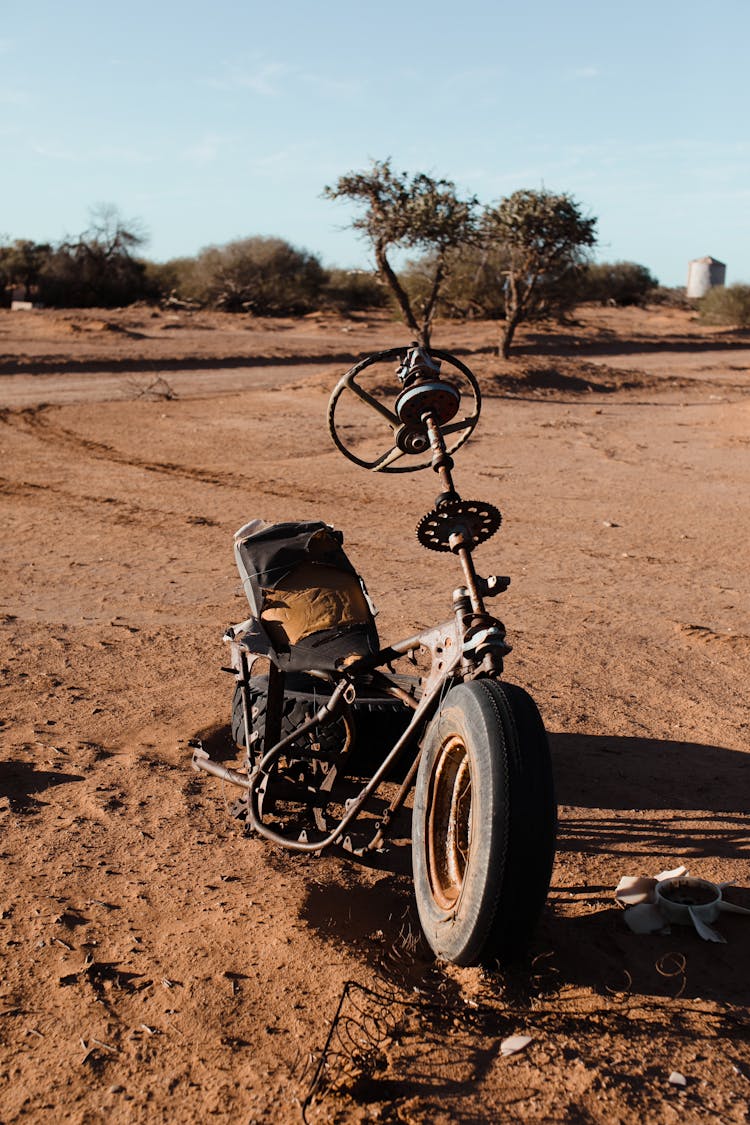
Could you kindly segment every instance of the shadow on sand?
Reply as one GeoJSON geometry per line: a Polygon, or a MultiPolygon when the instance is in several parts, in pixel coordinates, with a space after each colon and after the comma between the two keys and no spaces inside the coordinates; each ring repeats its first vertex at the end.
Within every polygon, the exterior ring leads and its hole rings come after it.
{"type": "Polygon", "coordinates": [[[625,338],[614,333],[604,333],[598,338],[583,337],[575,334],[528,332],[523,341],[514,345],[513,353],[518,356],[549,354],[580,357],[593,356],[619,356],[631,354],[727,352],[750,349],[750,332],[731,328],[724,332],[718,332],[707,338],[691,336],[666,336],[658,338],[625,338]]]}
{"type": "MultiPolygon", "coordinates": [[[[498,974],[498,988],[522,1005],[571,985],[586,987],[609,1000],[616,996],[639,995],[666,998],[701,997],[734,1004],[750,1004],[750,980],[742,967],[750,923],[746,918],[724,914],[718,925],[728,944],[705,943],[690,928],[674,926],[670,935],[635,936],[625,928],[622,911],[613,903],[614,883],[621,874],[647,872],[665,855],[689,862],[691,857],[734,858],[750,855],[750,834],[744,816],[749,801],[745,781],[747,755],[721,747],[655,739],[559,734],[551,737],[561,815],[558,851],[612,856],[613,885],[558,885],[554,876],[549,900],[529,959],[498,974]]],[[[409,987],[418,987],[435,965],[421,937],[409,873],[404,871],[407,848],[398,847],[399,863],[383,858],[383,876],[372,883],[350,855],[347,866],[327,865],[324,879],[310,884],[302,918],[329,940],[358,949],[368,962],[409,987]]],[[[727,897],[750,907],[750,891],[732,890],[727,897]]]]}
{"type": "Polygon", "coordinates": [[[727,859],[750,857],[750,831],[746,818],[750,808],[750,791],[747,784],[748,754],[718,746],[656,739],[568,734],[557,734],[550,737],[559,806],[569,809],[561,819],[557,850],[590,853],[620,853],[632,856],[665,855],[727,859]],[[600,810],[588,817],[584,809],[600,810]]]}
{"type": "Polygon", "coordinates": [[[750,789],[747,784],[748,754],[718,746],[679,741],[617,736],[558,733],[549,736],[559,805],[624,810],[703,810],[715,813],[750,812],[750,789]]]}
{"type": "Polygon", "coordinates": [[[0,798],[5,797],[9,799],[11,807],[14,811],[31,811],[43,804],[32,795],[40,793],[51,787],[85,780],[83,776],[54,771],[36,770],[33,764],[18,760],[9,760],[0,765],[0,798]]]}

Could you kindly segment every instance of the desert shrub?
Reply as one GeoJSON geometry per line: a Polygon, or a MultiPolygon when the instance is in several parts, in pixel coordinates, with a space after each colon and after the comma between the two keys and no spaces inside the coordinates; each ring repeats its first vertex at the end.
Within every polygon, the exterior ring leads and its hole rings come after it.
{"type": "Polygon", "coordinates": [[[0,246],[0,298],[3,304],[9,304],[14,290],[20,290],[20,300],[39,300],[39,277],[52,252],[52,245],[36,243],[27,239],[18,239],[12,242],[3,242],[0,246]]]}
{"type": "Polygon", "coordinates": [[[343,312],[385,307],[388,303],[388,293],[375,272],[360,270],[330,269],[327,273],[321,296],[323,304],[338,311],[343,312]]]}
{"type": "Polygon", "coordinates": [[[54,244],[39,244],[25,238],[0,244],[0,291],[6,302],[14,290],[22,292],[24,299],[33,300],[55,307],[119,306],[154,297],[158,291],[145,263],[134,254],[145,240],[137,222],[125,223],[112,205],[101,205],[91,211],[91,226],[79,236],[54,244]]]}
{"type": "Polygon", "coordinates": [[[620,261],[611,263],[590,263],[585,266],[580,281],[581,299],[620,306],[644,305],[658,285],[658,281],[645,266],[630,261],[620,261]]]}
{"type": "Polygon", "coordinates": [[[549,275],[542,275],[537,290],[530,303],[527,318],[530,321],[546,319],[555,319],[561,322],[567,322],[571,314],[582,301],[581,288],[585,266],[580,263],[571,263],[564,272],[558,273],[553,272],[549,275]]]}
{"type": "Polygon", "coordinates": [[[195,259],[185,258],[181,258],[161,262],[145,261],[144,265],[147,284],[159,301],[169,298],[173,294],[177,295],[185,286],[185,280],[192,268],[195,259]]]}
{"type": "Polygon", "coordinates": [[[66,246],[58,247],[50,256],[39,275],[39,297],[42,303],[55,307],[120,307],[142,300],[154,299],[158,293],[148,279],[145,262],[126,256],[106,257],[83,246],[66,246]]]}
{"type": "Polygon", "coordinates": [[[114,206],[102,205],[91,212],[91,227],[75,238],[66,240],[50,250],[39,270],[37,282],[39,299],[46,304],[58,307],[116,307],[154,298],[156,292],[148,277],[146,263],[135,256],[135,252],[146,240],[137,222],[124,222],[114,206]]]}
{"type": "Polygon", "coordinates": [[[737,283],[727,287],[719,286],[712,289],[699,302],[700,317],[708,323],[730,325],[742,328],[750,328],[750,284],[737,283]]]}
{"type": "MultiPolygon", "coordinates": [[[[504,316],[504,292],[507,256],[501,248],[467,244],[451,250],[447,258],[446,276],[439,294],[437,306],[440,315],[461,319],[480,318],[498,319],[504,316]]],[[[409,262],[399,274],[399,278],[414,307],[419,311],[429,298],[436,266],[431,253],[409,262]]]]}
{"type": "Polygon", "coordinates": [[[694,302],[686,297],[686,286],[668,287],[659,285],[649,293],[649,304],[653,304],[668,308],[672,308],[688,310],[694,307],[694,302]]]}
{"type": "Polygon", "coordinates": [[[326,276],[317,256],[296,248],[282,239],[256,236],[231,242],[221,246],[210,246],[204,249],[191,264],[185,262],[180,267],[182,281],[178,291],[179,295],[231,312],[246,311],[262,316],[295,315],[317,308],[326,276]]]}
{"type": "MultiPolygon", "coordinates": [[[[455,250],[451,256],[448,278],[441,291],[438,308],[441,315],[462,319],[480,318],[501,320],[505,318],[509,263],[509,252],[501,245],[495,243],[486,246],[468,245],[455,250]]],[[[530,321],[549,318],[563,319],[580,301],[580,268],[572,264],[563,272],[549,271],[538,278],[527,303],[525,318],[530,321]]],[[[400,275],[403,285],[417,308],[428,292],[432,266],[429,260],[418,259],[408,263],[400,275]]]]}
{"type": "Polygon", "coordinates": [[[520,190],[484,209],[481,222],[482,245],[498,247],[508,254],[505,292],[505,312],[501,348],[504,357],[508,358],[516,328],[521,322],[541,316],[562,315],[566,308],[575,304],[580,273],[588,261],[590,249],[596,242],[596,218],[583,215],[580,204],[569,194],[557,194],[544,190],[520,190]]]}

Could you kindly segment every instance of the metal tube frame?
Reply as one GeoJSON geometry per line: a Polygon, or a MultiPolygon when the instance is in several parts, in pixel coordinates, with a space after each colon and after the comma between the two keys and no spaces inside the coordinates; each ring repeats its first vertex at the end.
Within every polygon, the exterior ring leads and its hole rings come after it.
{"type": "MultiPolygon", "coordinates": [[[[247,822],[250,828],[271,841],[297,853],[319,853],[335,844],[345,843],[344,831],[354,822],[402,753],[420,736],[452,681],[486,675],[497,676],[502,670],[502,657],[508,649],[504,642],[505,630],[501,623],[486,611],[480,587],[491,590],[487,581],[479,579],[472,558],[473,540],[468,531],[451,536],[451,549],[460,562],[466,585],[454,591],[454,620],[381,649],[376,655],[356,661],[336,684],[330,697],[314,716],[285,737],[280,739],[284,686],[284,674],[271,657],[264,745],[273,744],[247,776],[208,760],[205,753],[193,757],[195,766],[247,790],[247,822]],[[339,717],[342,707],[355,701],[357,674],[372,673],[381,688],[415,709],[410,724],[358,795],[345,803],[345,814],[323,839],[308,841],[304,830],[296,840],[269,827],[263,820],[261,805],[273,768],[285,750],[306,733],[339,717]],[[432,663],[418,702],[379,669],[422,647],[431,653],[432,663]],[[471,641],[489,631],[497,635],[491,640],[471,641]]],[[[451,475],[453,460],[445,445],[440,425],[430,412],[422,416],[432,451],[432,467],[440,479],[444,496],[458,497],[451,475]]],[[[252,761],[252,715],[249,692],[250,672],[256,660],[267,653],[248,653],[239,646],[238,680],[241,686],[248,770],[252,761]]],[[[421,746],[415,755],[403,783],[378,824],[374,836],[361,851],[379,849],[394,815],[404,802],[414,782],[421,757],[421,746]]]]}

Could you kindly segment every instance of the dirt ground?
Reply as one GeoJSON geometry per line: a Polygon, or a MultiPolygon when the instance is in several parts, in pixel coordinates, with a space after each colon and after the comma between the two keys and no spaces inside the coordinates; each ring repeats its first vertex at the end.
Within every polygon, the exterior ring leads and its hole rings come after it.
{"type": "Polygon", "coordinates": [[[493,973],[436,964],[419,938],[411,887],[408,841],[400,840],[374,867],[338,857],[299,858],[239,831],[223,783],[190,771],[188,740],[200,734],[218,758],[232,759],[223,629],[248,615],[232,557],[232,532],[249,519],[323,519],[339,527],[379,609],[380,638],[394,640],[447,617],[458,564],[419,547],[413,529],[438,492],[433,474],[371,475],[342,459],[325,432],[326,399],[337,378],[361,354],[405,342],[402,328],[382,315],[276,321],[138,308],[113,312],[0,312],[3,753],[0,765],[0,1122],[298,1122],[342,1122],[747,1122],[750,1118],[750,918],[725,914],[717,924],[727,944],[706,943],[687,927],[652,936],[631,935],[612,896],[620,877],[685,864],[694,875],[735,884],[726,897],[750,907],[748,660],[750,652],[750,335],[703,327],[681,311],[583,309],[578,324],[523,333],[512,361],[496,359],[493,324],[438,324],[433,344],[455,350],[480,378],[486,401],[477,432],[457,458],[456,481],[462,496],[491,501],[503,510],[503,529],[475,555],[480,572],[512,575],[510,590],[495,604],[513,646],[505,676],[533,692],[550,731],[560,813],[558,853],[548,905],[527,962],[493,973]],[[532,1036],[526,1050],[504,1058],[499,1044],[515,1032],[532,1036]],[[326,1079],[309,1099],[320,1058],[326,1079]]]}

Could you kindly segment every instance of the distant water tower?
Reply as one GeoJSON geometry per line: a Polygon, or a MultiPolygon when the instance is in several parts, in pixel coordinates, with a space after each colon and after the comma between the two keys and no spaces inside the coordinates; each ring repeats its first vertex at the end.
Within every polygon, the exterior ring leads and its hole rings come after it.
{"type": "Polygon", "coordinates": [[[725,285],[726,265],[709,256],[690,261],[688,270],[687,293],[687,298],[700,298],[706,295],[711,288],[725,285]]]}

